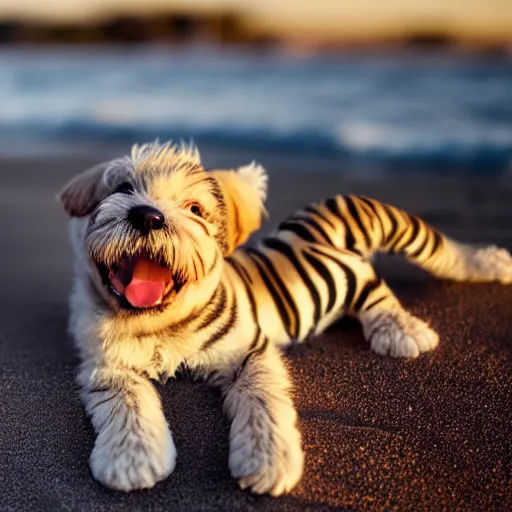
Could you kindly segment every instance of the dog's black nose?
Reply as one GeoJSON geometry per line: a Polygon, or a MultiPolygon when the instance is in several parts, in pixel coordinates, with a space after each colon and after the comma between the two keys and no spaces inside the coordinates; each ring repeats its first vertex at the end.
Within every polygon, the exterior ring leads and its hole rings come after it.
{"type": "Polygon", "coordinates": [[[148,233],[152,230],[159,230],[163,228],[165,220],[164,216],[160,211],[150,206],[144,205],[139,205],[131,208],[128,214],[128,219],[132,226],[140,231],[144,234],[148,233]]]}

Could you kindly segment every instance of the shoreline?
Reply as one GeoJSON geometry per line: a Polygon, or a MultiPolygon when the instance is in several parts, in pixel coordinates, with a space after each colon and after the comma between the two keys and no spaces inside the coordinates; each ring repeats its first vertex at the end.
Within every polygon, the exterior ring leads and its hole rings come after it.
{"type": "Polygon", "coordinates": [[[11,47],[30,45],[68,45],[79,47],[90,45],[121,45],[130,46],[152,44],[179,47],[201,44],[226,48],[238,46],[262,51],[275,50],[286,51],[293,55],[301,55],[318,52],[339,52],[347,51],[364,52],[382,48],[394,51],[419,50],[468,53],[481,53],[491,56],[512,56],[512,38],[505,26],[494,26],[494,31],[489,25],[458,27],[445,22],[434,23],[419,19],[403,19],[401,24],[374,22],[373,28],[348,22],[342,14],[343,10],[332,12],[337,22],[328,19],[310,26],[290,19],[272,22],[243,9],[216,7],[207,10],[204,4],[201,9],[191,7],[158,8],[136,12],[109,10],[89,16],[77,15],[66,18],[52,18],[48,13],[36,15],[33,8],[29,14],[0,12],[0,45],[11,47]]]}

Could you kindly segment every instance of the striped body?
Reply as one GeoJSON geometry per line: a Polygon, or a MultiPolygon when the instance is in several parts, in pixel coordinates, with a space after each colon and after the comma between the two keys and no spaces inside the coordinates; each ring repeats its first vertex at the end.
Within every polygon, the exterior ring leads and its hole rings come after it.
{"type": "Polygon", "coordinates": [[[227,261],[226,279],[235,285],[238,303],[244,301],[250,303],[252,317],[269,339],[280,346],[293,341],[302,341],[312,334],[318,334],[344,314],[356,314],[363,307],[370,309],[385,301],[389,290],[368,262],[374,251],[402,252],[415,262],[440,274],[453,270],[454,255],[450,249],[450,242],[437,231],[420,219],[395,208],[367,198],[337,196],[324,202],[311,205],[297,212],[281,224],[273,236],[263,239],[256,248],[240,248],[227,261]]]}
{"type": "Polygon", "coordinates": [[[361,286],[372,279],[372,273],[360,255],[347,251],[335,250],[331,246],[318,242],[305,241],[301,236],[283,229],[273,237],[265,239],[256,249],[240,249],[228,261],[228,265],[233,271],[234,277],[242,286],[241,300],[248,301],[251,305],[252,314],[255,322],[271,341],[279,345],[284,345],[294,341],[302,341],[314,334],[318,334],[342,315],[348,313],[361,291],[361,286]]]}
{"type": "Polygon", "coordinates": [[[219,275],[218,285],[211,289],[210,298],[184,320],[160,332],[161,341],[155,349],[160,354],[155,358],[147,347],[151,346],[151,335],[143,345],[146,359],[139,358],[140,368],[153,377],[173,375],[182,364],[197,375],[209,377],[212,370],[217,376],[219,368],[236,364],[255,352],[260,353],[270,343],[281,347],[305,340],[320,333],[344,315],[353,316],[361,322],[366,339],[377,353],[406,357],[415,357],[424,351],[433,349],[438,344],[438,337],[425,323],[406,312],[385,281],[376,272],[371,262],[374,252],[401,253],[413,263],[439,277],[475,281],[498,280],[505,282],[512,278],[511,264],[501,267],[499,259],[503,252],[494,248],[478,250],[452,241],[422,220],[399,209],[369,198],[349,196],[338,196],[301,209],[280,224],[274,234],[264,239],[255,247],[240,247],[229,257],[216,260],[211,274],[219,275]],[[379,335],[382,325],[396,333],[415,331],[412,336],[401,342],[385,340],[379,335]],[[414,329],[428,334],[428,339],[423,345],[414,329]]]}

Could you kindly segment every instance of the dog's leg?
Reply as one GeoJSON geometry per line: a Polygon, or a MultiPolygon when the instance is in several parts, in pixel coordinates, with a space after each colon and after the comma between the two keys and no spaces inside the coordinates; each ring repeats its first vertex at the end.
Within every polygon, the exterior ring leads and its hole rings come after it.
{"type": "MultiPolygon", "coordinates": [[[[512,284],[512,257],[507,250],[492,245],[480,248],[459,243],[448,239],[446,243],[447,249],[452,258],[452,265],[446,273],[446,277],[455,279],[476,282],[482,282],[495,281],[505,284],[512,284]]],[[[441,278],[445,276],[441,270],[441,278]]]]}
{"type": "Polygon", "coordinates": [[[508,251],[495,246],[479,247],[463,244],[439,235],[441,242],[435,251],[423,250],[413,250],[415,245],[407,245],[403,248],[403,252],[410,261],[431,273],[436,277],[458,281],[483,282],[490,282],[494,281],[506,284],[512,284],[512,257],[508,251]]]}
{"type": "Polygon", "coordinates": [[[229,465],[232,476],[238,480],[241,488],[249,488],[257,494],[269,493],[276,496],[291,490],[297,483],[302,475],[303,465],[303,456],[300,434],[296,426],[297,415],[290,396],[291,383],[286,369],[277,348],[263,338],[260,346],[249,353],[238,368],[232,368],[225,375],[226,379],[221,384],[225,398],[225,409],[231,421],[230,436],[229,465]]]}
{"type": "Polygon", "coordinates": [[[370,343],[371,349],[381,355],[389,355],[393,357],[417,357],[422,353],[432,350],[438,345],[439,339],[437,333],[429,327],[426,323],[405,310],[383,279],[377,279],[368,282],[361,292],[353,313],[361,322],[366,340],[370,343]]]}
{"type": "Polygon", "coordinates": [[[90,365],[83,365],[78,377],[82,398],[86,411],[91,418],[97,436],[90,460],[90,465],[93,476],[99,481],[111,489],[122,491],[149,488],[168,476],[175,467],[176,450],[156,392],[151,383],[145,378],[128,370],[118,370],[90,365]]]}
{"type": "Polygon", "coordinates": [[[366,247],[358,247],[364,252],[382,251],[392,254],[403,254],[412,263],[440,278],[461,281],[483,282],[496,281],[505,284],[512,284],[512,256],[507,250],[494,246],[480,247],[464,244],[448,238],[444,234],[421,219],[395,207],[367,198],[353,198],[344,198],[344,202],[338,200],[336,205],[342,207],[344,216],[351,217],[355,214],[359,220],[363,210],[368,220],[368,243],[366,247]],[[352,206],[352,212],[348,209],[348,200],[352,206]]]}

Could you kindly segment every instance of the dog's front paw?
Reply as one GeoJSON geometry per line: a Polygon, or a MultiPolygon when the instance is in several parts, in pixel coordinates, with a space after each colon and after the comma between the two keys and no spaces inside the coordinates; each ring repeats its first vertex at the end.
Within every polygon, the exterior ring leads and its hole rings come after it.
{"type": "Polygon", "coordinates": [[[161,429],[142,428],[135,422],[130,426],[126,425],[124,430],[120,431],[107,428],[98,435],[90,459],[90,468],[95,479],[111,489],[125,492],[153,487],[156,483],[164,479],[171,474],[175,467],[176,451],[169,428],[161,429]]]}
{"type": "MultiPolygon", "coordinates": [[[[289,491],[299,482],[303,470],[304,456],[302,451],[300,434],[293,422],[288,421],[284,424],[276,423],[277,418],[270,418],[267,413],[262,413],[259,417],[253,414],[249,418],[240,416],[234,420],[231,430],[230,441],[229,466],[232,476],[237,479],[242,490],[248,488],[256,494],[269,494],[277,496],[289,491]]],[[[293,409],[289,415],[287,410],[285,416],[296,415],[293,409]]],[[[282,412],[276,410],[276,415],[282,412]]]]}
{"type": "Polygon", "coordinates": [[[400,310],[395,312],[381,313],[375,317],[375,319],[365,325],[366,336],[370,343],[372,350],[381,355],[389,355],[393,357],[417,357],[422,353],[432,350],[437,347],[439,340],[437,333],[433,330],[423,321],[403,310],[400,310]]]}

